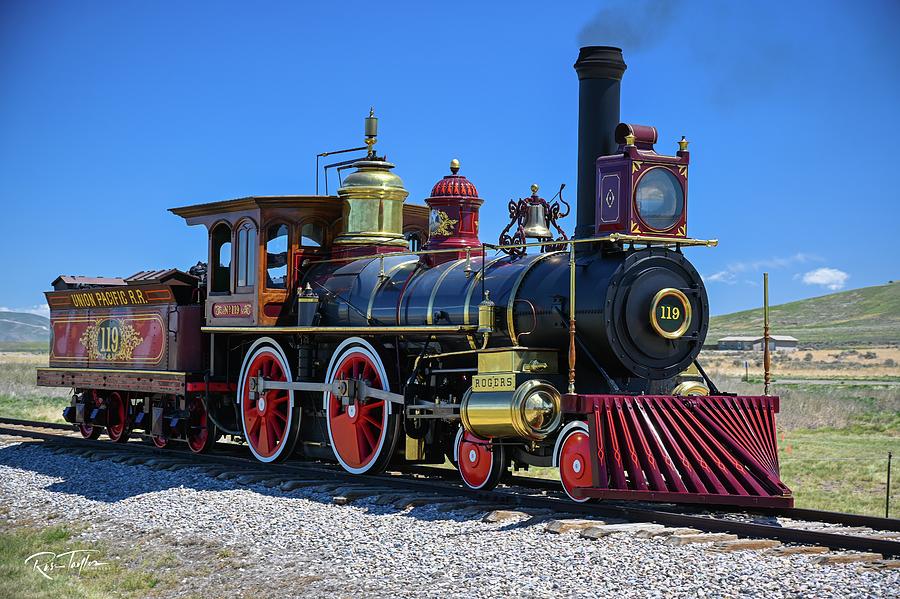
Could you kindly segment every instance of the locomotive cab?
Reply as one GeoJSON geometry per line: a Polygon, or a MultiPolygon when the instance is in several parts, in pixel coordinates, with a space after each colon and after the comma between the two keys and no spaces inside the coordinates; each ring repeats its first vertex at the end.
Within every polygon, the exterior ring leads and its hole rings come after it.
{"type": "Polygon", "coordinates": [[[253,197],[173,209],[173,213],[184,218],[189,225],[205,224],[209,233],[205,319],[208,324],[249,326],[277,324],[291,298],[291,291],[302,259],[322,252],[329,244],[332,234],[326,223],[334,221],[337,215],[329,209],[332,198],[322,197],[286,196],[282,197],[253,197]]]}
{"type": "MultiPolygon", "coordinates": [[[[343,229],[341,200],[333,196],[267,196],[244,198],[170,209],[173,213],[184,218],[188,225],[205,225],[208,231],[207,299],[205,309],[206,323],[210,326],[271,326],[289,324],[294,317],[292,308],[296,299],[298,285],[310,263],[330,257],[333,242],[343,229]]],[[[409,224],[408,235],[420,238],[427,214],[423,206],[404,205],[404,219],[409,224]],[[420,220],[419,227],[411,226],[420,220]]]]}

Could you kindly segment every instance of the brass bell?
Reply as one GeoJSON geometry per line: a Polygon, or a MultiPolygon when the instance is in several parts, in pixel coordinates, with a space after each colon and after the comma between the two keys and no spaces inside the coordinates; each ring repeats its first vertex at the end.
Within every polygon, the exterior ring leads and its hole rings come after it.
{"type": "Polygon", "coordinates": [[[524,229],[525,238],[542,239],[552,238],[552,234],[546,224],[545,207],[541,204],[529,204],[527,217],[524,229]]]}
{"type": "Polygon", "coordinates": [[[528,202],[526,223],[523,228],[523,233],[526,238],[539,239],[551,239],[553,236],[547,225],[546,211],[544,203],[540,199],[537,194],[538,188],[537,184],[531,185],[532,195],[528,202]]]}

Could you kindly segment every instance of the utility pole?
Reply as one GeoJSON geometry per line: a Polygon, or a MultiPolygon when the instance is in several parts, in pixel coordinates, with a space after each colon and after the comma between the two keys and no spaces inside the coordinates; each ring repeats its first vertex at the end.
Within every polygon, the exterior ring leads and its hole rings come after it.
{"type": "Polygon", "coordinates": [[[764,282],[764,333],[763,337],[764,351],[764,395],[770,395],[770,390],[771,375],[770,335],[769,306],[769,297],[768,284],[769,276],[767,272],[763,273],[764,282]]]}

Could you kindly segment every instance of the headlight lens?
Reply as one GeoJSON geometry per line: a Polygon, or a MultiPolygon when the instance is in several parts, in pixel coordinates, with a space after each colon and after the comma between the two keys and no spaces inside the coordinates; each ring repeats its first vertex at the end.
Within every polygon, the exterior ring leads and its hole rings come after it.
{"type": "Polygon", "coordinates": [[[650,228],[657,231],[665,231],[671,229],[680,221],[684,206],[684,194],[680,182],[669,169],[658,167],[650,170],[641,178],[635,191],[635,202],[640,219],[650,228]]]}

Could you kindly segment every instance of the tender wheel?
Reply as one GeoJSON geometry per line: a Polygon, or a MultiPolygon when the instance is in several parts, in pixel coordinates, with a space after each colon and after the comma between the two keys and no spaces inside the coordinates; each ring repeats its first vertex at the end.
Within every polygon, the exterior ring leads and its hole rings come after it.
{"type": "Polygon", "coordinates": [[[201,399],[196,397],[189,400],[189,407],[190,415],[186,437],[188,445],[191,451],[195,453],[203,453],[208,451],[213,446],[218,435],[215,430],[215,427],[209,419],[207,411],[201,399]]]}
{"type": "Polygon", "coordinates": [[[130,415],[130,403],[127,397],[123,397],[119,392],[114,391],[109,394],[106,399],[108,421],[116,423],[107,425],[106,430],[108,436],[113,442],[122,443],[128,440],[130,433],[129,421],[130,415]]]}
{"type": "Polygon", "coordinates": [[[590,487],[592,483],[592,475],[590,457],[590,442],[587,427],[582,423],[578,423],[562,433],[557,444],[558,463],[561,482],[564,491],[569,498],[579,503],[586,502],[590,498],[576,498],[573,494],[574,489],[580,487],[590,487]]]}
{"type": "Polygon", "coordinates": [[[455,450],[457,466],[463,481],[470,488],[476,490],[490,490],[495,487],[508,467],[505,448],[501,445],[495,445],[490,442],[478,438],[460,428],[457,434],[455,444],[455,450]]]}
{"type": "MultiPolygon", "coordinates": [[[[356,400],[344,406],[340,397],[326,390],[324,397],[329,437],[335,457],[346,471],[356,474],[381,471],[386,467],[393,453],[399,422],[398,418],[391,413],[390,401],[371,398],[363,402],[356,400]]],[[[390,391],[389,381],[381,359],[371,345],[360,339],[349,339],[339,346],[329,365],[326,381],[330,383],[340,380],[361,380],[373,388],[390,391]]]]}
{"type": "Polygon", "coordinates": [[[251,452],[261,462],[271,462],[286,459],[292,452],[298,436],[300,412],[294,405],[294,392],[290,390],[269,390],[252,398],[250,390],[250,380],[260,376],[268,380],[285,382],[293,380],[287,358],[277,343],[269,338],[262,338],[252,345],[245,359],[242,368],[238,386],[240,398],[243,433],[251,452]]]}
{"type": "MultiPolygon", "coordinates": [[[[102,431],[101,427],[88,424],[79,424],[79,429],[80,433],[84,438],[91,439],[98,439],[102,431]]],[[[99,407],[101,403],[99,398],[95,391],[91,391],[90,399],[85,399],[85,412],[95,406],[99,407]]],[[[85,391],[84,393],[86,396],[89,392],[85,391]]]]}
{"type": "Polygon", "coordinates": [[[153,445],[160,449],[166,448],[168,444],[168,440],[164,437],[160,436],[152,436],[151,441],[153,445]]]}

